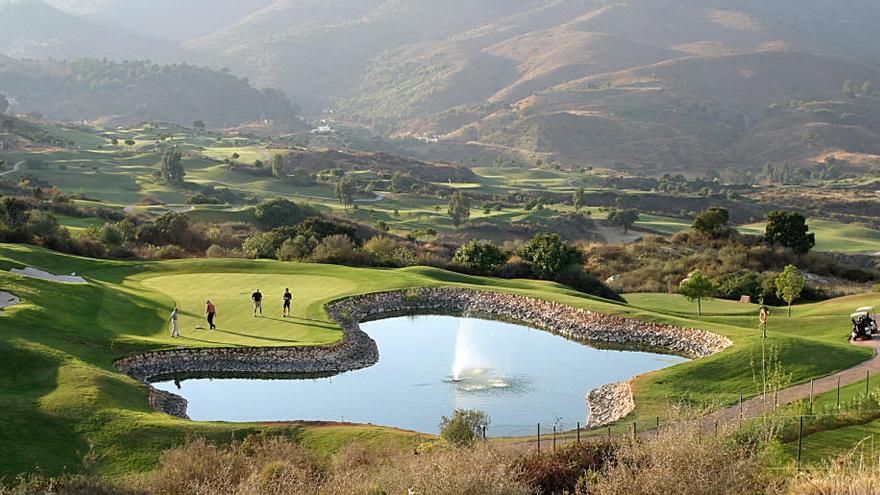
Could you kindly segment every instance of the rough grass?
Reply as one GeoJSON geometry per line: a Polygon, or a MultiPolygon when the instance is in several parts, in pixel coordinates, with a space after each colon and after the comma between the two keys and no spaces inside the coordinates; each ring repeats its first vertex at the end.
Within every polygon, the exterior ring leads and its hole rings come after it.
{"type": "MultiPolygon", "coordinates": [[[[362,269],[334,266],[236,260],[187,260],[171,262],[120,262],[88,259],[54,253],[28,246],[0,245],[0,270],[28,265],[58,273],[76,272],[92,281],[89,285],[66,285],[13,276],[1,270],[0,286],[22,297],[22,304],[9,309],[0,318],[0,476],[10,476],[40,467],[48,474],[77,470],[84,453],[94,452],[97,469],[111,476],[148,470],[156,465],[159,451],[180,443],[188,434],[223,440],[261,430],[282,434],[320,452],[335,451],[356,439],[373,446],[418,444],[425,436],[380,427],[335,425],[271,425],[185,422],[148,410],[145,388],[113,370],[112,360],[135,352],[180,346],[313,345],[334,341],[341,334],[321,311],[328,299],[364,292],[426,286],[459,286],[511,292],[594,310],[678,325],[702,327],[731,337],[738,345],[721,354],[639,377],[635,382],[639,419],[665,415],[668,404],[684,397],[694,402],[733,402],[739,394],[754,395],[757,391],[750,364],[755,352],[754,318],[738,307],[720,303],[713,315],[698,319],[673,297],[646,298],[632,307],[592,298],[553,283],[517,280],[493,280],[420,267],[395,270],[362,269]],[[292,321],[250,318],[249,293],[259,287],[266,295],[265,309],[270,317],[274,301],[287,286],[294,290],[296,312],[292,321]],[[218,301],[220,332],[194,331],[207,298],[218,301]],[[166,318],[175,300],[182,306],[184,339],[169,339],[166,318]]],[[[870,302],[874,295],[797,307],[792,321],[777,316],[771,320],[771,341],[796,381],[802,381],[852,366],[870,356],[870,351],[846,345],[844,322],[852,307],[870,302]]]]}

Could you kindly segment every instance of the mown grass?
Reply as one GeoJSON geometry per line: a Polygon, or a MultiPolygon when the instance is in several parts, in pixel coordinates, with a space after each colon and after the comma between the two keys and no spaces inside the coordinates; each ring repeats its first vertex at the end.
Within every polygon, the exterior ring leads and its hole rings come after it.
{"type": "MultiPolygon", "coordinates": [[[[816,236],[816,249],[822,251],[829,251],[859,253],[873,253],[880,252],[880,231],[855,224],[846,224],[832,221],[811,219],[808,223],[810,229],[816,236]]],[[[752,224],[739,227],[741,232],[757,235],[763,235],[765,230],[765,224],[752,224]]]]}
{"type": "MultiPolygon", "coordinates": [[[[378,427],[231,424],[180,421],[148,410],[145,388],[112,369],[113,360],[134,352],[179,346],[314,345],[332,342],[342,334],[321,310],[327,300],[351,294],[400,288],[453,285],[522,294],[584,308],[682,326],[698,326],[729,336],[737,345],[721,354],[642,376],[635,381],[638,408],[636,419],[664,415],[670,403],[683,400],[699,403],[756,394],[751,365],[755,352],[754,317],[737,303],[708,302],[711,313],[701,319],[677,296],[633,295],[633,305],[622,305],[586,296],[555,284],[535,281],[486,279],[421,267],[392,270],[241,260],[188,260],[168,262],[118,262],[80,258],[20,245],[1,245],[0,250],[0,287],[22,296],[23,303],[0,316],[0,475],[10,475],[40,467],[50,474],[77,467],[80,457],[91,449],[98,454],[101,468],[110,475],[147,470],[155,465],[159,451],[195,434],[222,439],[258,429],[283,433],[319,450],[336,449],[354,438],[369,438],[374,444],[417,442],[420,436],[378,427]],[[90,279],[90,285],[67,285],[12,276],[4,270],[27,265],[58,273],[76,272],[90,279]],[[205,300],[210,298],[218,304],[220,332],[196,330],[205,300]],[[280,311],[279,296],[286,286],[295,292],[295,318],[285,321],[273,316],[280,311]],[[166,317],[175,302],[181,306],[184,339],[169,338],[166,317]],[[266,318],[251,319],[249,293],[258,287],[266,293],[266,318]]],[[[798,307],[792,320],[776,315],[771,321],[770,341],[796,382],[803,381],[849,367],[869,357],[871,351],[846,344],[846,318],[851,306],[876,301],[874,294],[798,307]]]]}

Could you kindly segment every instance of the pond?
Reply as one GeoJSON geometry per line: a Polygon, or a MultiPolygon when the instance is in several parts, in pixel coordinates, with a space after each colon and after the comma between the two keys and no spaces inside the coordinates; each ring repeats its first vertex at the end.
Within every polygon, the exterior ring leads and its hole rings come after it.
{"type": "Polygon", "coordinates": [[[438,433],[440,416],[449,415],[456,407],[486,411],[492,419],[489,433],[494,436],[517,436],[533,433],[536,423],[574,428],[578,421],[584,424],[588,415],[586,395],[592,389],[686,361],[681,357],[646,352],[599,349],[543,331],[503,322],[445,316],[413,316],[363,323],[362,327],[378,344],[381,359],[372,367],[328,377],[276,379],[199,378],[157,382],[154,387],[180,395],[189,401],[188,413],[192,419],[237,422],[308,420],[356,422],[398,427],[428,433],[438,433]]]}

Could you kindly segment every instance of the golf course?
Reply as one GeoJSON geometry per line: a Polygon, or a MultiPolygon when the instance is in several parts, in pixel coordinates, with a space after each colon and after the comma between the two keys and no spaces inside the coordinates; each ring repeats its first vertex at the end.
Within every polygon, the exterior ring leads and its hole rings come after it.
{"type": "MultiPolygon", "coordinates": [[[[674,403],[729,405],[760,393],[754,362],[761,359],[756,306],[718,300],[703,302],[704,314],[698,318],[696,305],[675,294],[629,294],[626,304],[594,298],[550,282],[473,277],[432,268],[383,269],[247,260],[107,261],[64,255],[33,246],[0,244],[0,287],[22,299],[0,315],[0,476],[11,476],[38,468],[49,474],[80,469],[84,458],[109,476],[146,472],[156,466],[160,452],[194,435],[223,440],[256,432],[282,434],[316,450],[332,452],[353,440],[370,445],[420,443],[425,435],[380,426],[300,423],[248,424],[185,421],[152,410],[147,403],[147,387],[115,370],[114,360],[137,353],[180,348],[321,346],[336,343],[343,333],[325,311],[325,304],[342,297],[388,290],[428,287],[459,287],[523,295],[608,314],[711,331],[730,338],[735,345],[717,354],[640,376],[633,381],[636,410],[627,420],[665,417],[674,403]],[[26,267],[86,277],[88,284],[67,284],[12,275],[7,270],[26,267]],[[209,298],[218,307],[217,331],[203,331],[203,306],[209,298]],[[264,293],[265,318],[252,318],[250,293],[258,288],[264,293]],[[281,293],[288,287],[294,292],[293,317],[281,319],[281,293]],[[181,338],[171,339],[167,320],[173,306],[180,309],[181,338]]],[[[879,302],[875,293],[795,306],[792,318],[779,311],[771,316],[767,343],[793,385],[846,369],[872,357],[873,350],[847,344],[848,315],[854,308],[879,302]]],[[[851,434],[824,442],[826,450],[847,450],[851,434]]],[[[880,422],[858,427],[880,429],[880,422]]]]}

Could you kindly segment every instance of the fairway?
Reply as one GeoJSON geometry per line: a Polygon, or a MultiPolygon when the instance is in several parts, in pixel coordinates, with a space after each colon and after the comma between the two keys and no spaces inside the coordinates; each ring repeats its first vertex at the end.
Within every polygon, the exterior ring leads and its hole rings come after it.
{"type": "MultiPolygon", "coordinates": [[[[858,224],[847,224],[824,220],[808,219],[808,223],[811,232],[815,233],[816,239],[816,249],[822,251],[829,251],[859,253],[880,253],[880,231],[862,226],[858,224]]],[[[738,227],[739,232],[755,235],[764,235],[765,229],[765,224],[759,223],[738,227]]]]}
{"type": "MultiPolygon", "coordinates": [[[[290,435],[319,450],[333,450],[359,438],[373,445],[414,445],[425,437],[382,427],[290,424],[270,425],[182,421],[149,409],[146,387],[114,370],[112,361],[135,353],[177,348],[309,346],[335,343],[342,335],[337,325],[328,319],[323,306],[335,299],[357,294],[422,287],[461,287],[512,293],[594,311],[686,327],[702,328],[730,337],[736,345],[718,354],[637,377],[632,383],[637,409],[629,419],[644,421],[668,414],[670,402],[733,404],[741,394],[751,397],[757,393],[752,367],[758,343],[753,306],[727,301],[706,301],[707,314],[697,318],[694,304],[674,294],[631,294],[627,305],[591,297],[554,283],[526,280],[503,280],[463,275],[433,268],[375,269],[270,261],[201,259],[158,262],[124,262],[81,258],[23,245],[0,245],[0,286],[22,298],[21,303],[0,314],[0,426],[0,476],[32,470],[37,462],[49,474],[79,465],[82,453],[91,447],[101,454],[101,469],[109,475],[146,471],[155,466],[160,452],[192,434],[220,439],[258,431],[290,435]],[[91,283],[75,286],[13,276],[5,269],[32,266],[55,273],[77,272],[91,283]],[[218,306],[218,331],[196,330],[196,326],[207,327],[203,319],[204,304],[209,298],[218,306]],[[182,338],[170,338],[168,317],[174,304],[180,305],[182,338]],[[293,318],[281,319],[280,296],[287,286],[294,294],[293,318]],[[252,318],[250,295],[258,287],[264,294],[264,318],[252,318]],[[28,445],[27,449],[10,449],[12,445],[28,445]]],[[[876,294],[868,294],[797,307],[791,320],[774,311],[768,344],[776,351],[796,384],[854,366],[872,355],[870,350],[846,344],[847,316],[854,306],[878,303],[876,294]]]]}

